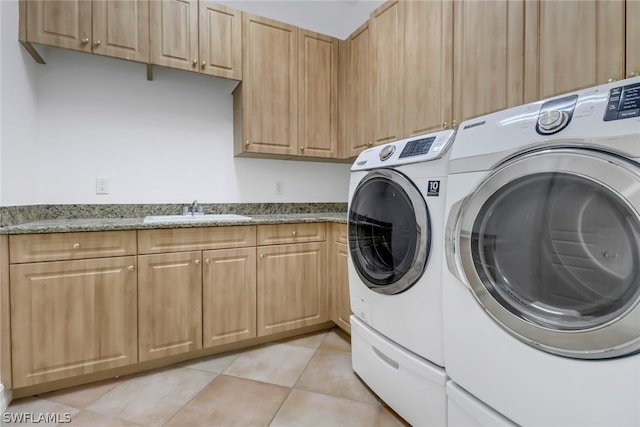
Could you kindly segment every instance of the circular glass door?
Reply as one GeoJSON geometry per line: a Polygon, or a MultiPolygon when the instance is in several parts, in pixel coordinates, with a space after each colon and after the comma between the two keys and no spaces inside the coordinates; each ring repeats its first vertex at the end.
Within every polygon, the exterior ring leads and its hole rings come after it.
{"type": "Polygon", "coordinates": [[[460,259],[463,272],[477,300],[490,315],[508,331],[525,342],[552,353],[581,358],[598,358],[620,356],[640,349],[640,178],[634,165],[603,153],[564,149],[534,153],[507,163],[490,175],[464,203],[458,223],[460,259]]]}
{"type": "Polygon", "coordinates": [[[430,244],[430,227],[427,207],[424,199],[413,183],[404,175],[392,169],[378,169],[369,173],[361,180],[352,197],[349,209],[348,238],[350,254],[355,268],[362,281],[373,291],[384,294],[397,294],[409,289],[423,274],[428,259],[430,244]]]}

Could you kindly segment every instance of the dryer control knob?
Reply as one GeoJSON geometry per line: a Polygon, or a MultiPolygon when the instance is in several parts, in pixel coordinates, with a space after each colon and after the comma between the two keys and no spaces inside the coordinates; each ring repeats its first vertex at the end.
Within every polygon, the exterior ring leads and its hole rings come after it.
{"type": "Polygon", "coordinates": [[[393,145],[389,145],[385,147],[384,147],[379,154],[379,157],[381,161],[382,161],[386,160],[392,156],[395,151],[396,147],[393,145]]]}
{"type": "Polygon", "coordinates": [[[568,121],[569,116],[565,111],[555,110],[551,110],[545,112],[541,114],[538,120],[538,125],[541,133],[550,134],[561,129],[565,126],[568,121]]]}

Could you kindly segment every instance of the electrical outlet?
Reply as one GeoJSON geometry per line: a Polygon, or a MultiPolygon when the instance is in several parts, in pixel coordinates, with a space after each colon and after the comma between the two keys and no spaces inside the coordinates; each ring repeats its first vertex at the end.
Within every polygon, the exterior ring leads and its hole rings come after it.
{"type": "Polygon", "coordinates": [[[283,195],[284,191],[284,185],[282,181],[276,181],[276,185],[275,192],[276,195],[283,195]]]}
{"type": "Polygon", "coordinates": [[[97,177],[96,180],[96,194],[109,194],[109,179],[106,177],[97,177]]]}

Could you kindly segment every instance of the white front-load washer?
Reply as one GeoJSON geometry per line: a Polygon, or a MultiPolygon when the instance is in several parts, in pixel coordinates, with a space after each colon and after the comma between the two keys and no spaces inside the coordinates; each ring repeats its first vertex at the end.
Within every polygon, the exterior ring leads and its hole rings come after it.
{"type": "Polygon", "coordinates": [[[351,169],[348,214],[348,267],[351,308],[357,320],[352,323],[352,352],[353,368],[368,385],[399,414],[414,425],[437,425],[446,421],[446,383],[442,339],[442,280],[445,216],[444,192],[446,188],[449,149],[453,140],[454,130],[446,130],[409,138],[365,150],[357,158],[351,169]],[[401,393],[403,389],[408,393],[426,394],[416,398],[423,404],[417,406],[401,393]],[[427,391],[435,384],[437,398],[427,391]],[[415,387],[409,383],[415,379],[420,379],[415,387]]]}
{"type": "Polygon", "coordinates": [[[447,371],[453,382],[519,425],[631,426],[640,424],[640,77],[575,92],[466,121],[460,125],[451,154],[447,195],[446,268],[443,275],[444,319],[444,343],[447,371]]]}

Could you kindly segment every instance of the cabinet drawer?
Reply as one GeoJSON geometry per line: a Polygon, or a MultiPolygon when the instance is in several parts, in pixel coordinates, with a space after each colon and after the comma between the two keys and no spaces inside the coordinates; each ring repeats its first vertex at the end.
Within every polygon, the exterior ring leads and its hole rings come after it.
{"type": "Polygon", "coordinates": [[[255,246],[256,240],[256,226],[224,226],[221,227],[183,228],[143,230],[138,230],[138,254],[146,254],[202,250],[231,248],[255,246]]]}
{"type": "Polygon", "coordinates": [[[19,263],[96,258],[136,255],[136,244],[135,231],[107,231],[101,232],[52,233],[17,235],[12,235],[9,240],[10,248],[10,263],[14,264],[19,263]]]}
{"type": "Polygon", "coordinates": [[[285,224],[263,225],[258,226],[257,233],[257,245],[261,246],[268,245],[272,245],[318,241],[325,241],[325,223],[296,223],[292,224],[285,224]]]}

